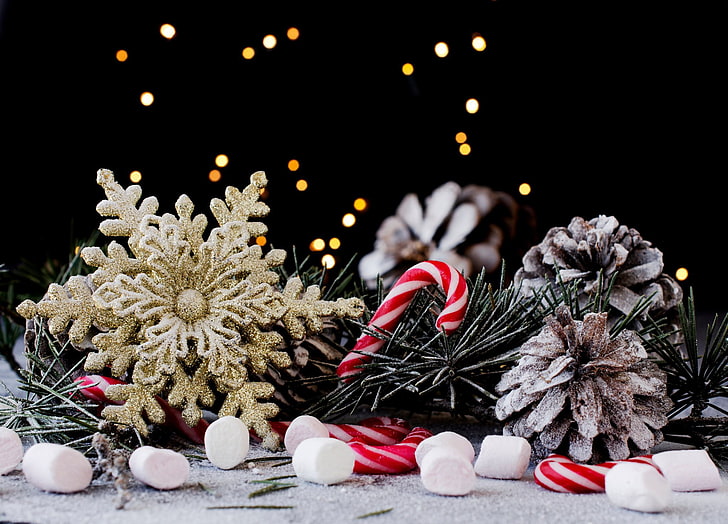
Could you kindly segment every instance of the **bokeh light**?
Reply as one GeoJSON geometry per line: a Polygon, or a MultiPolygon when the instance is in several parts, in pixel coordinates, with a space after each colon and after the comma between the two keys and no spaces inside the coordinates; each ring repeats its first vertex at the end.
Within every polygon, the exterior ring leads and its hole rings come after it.
{"type": "Polygon", "coordinates": [[[329,269],[333,268],[336,264],[336,260],[334,256],[330,254],[326,254],[321,258],[321,263],[324,268],[329,269]]]}
{"type": "Polygon", "coordinates": [[[434,49],[436,56],[442,58],[446,57],[449,53],[449,47],[447,43],[443,42],[439,42],[435,45],[434,49]]]}
{"type": "Polygon", "coordinates": [[[254,48],[248,46],[243,49],[241,54],[244,59],[248,60],[252,59],[255,55],[255,51],[254,48]]]}
{"type": "Polygon", "coordinates": [[[466,101],[465,107],[467,112],[471,114],[477,113],[479,109],[479,101],[475,98],[471,98],[466,101]]]}
{"type": "Polygon", "coordinates": [[[265,36],[264,37],[262,41],[263,46],[267,49],[273,49],[277,44],[277,39],[274,35],[270,34],[269,34],[265,36]]]}
{"type": "Polygon", "coordinates": [[[132,183],[138,183],[141,181],[142,177],[142,173],[138,170],[130,171],[129,178],[132,183]]]}
{"type": "Polygon", "coordinates": [[[525,196],[530,194],[532,189],[530,185],[530,184],[524,182],[520,184],[518,190],[519,194],[523,195],[525,196]]]}
{"type": "Polygon", "coordinates": [[[160,26],[160,33],[164,38],[169,40],[173,38],[176,34],[176,29],[173,25],[166,23],[160,26]]]}
{"type": "Polygon", "coordinates": [[[683,281],[687,279],[688,277],[688,271],[686,268],[682,267],[676,270],[675,277],[678,281],[683,281]]]}
{"type": "Polygon", "coordinates": [[[154,103],[155,99],[154,95],[150,92],[143,92],[140,96],[140,101],[143,106],[150,106],[154,103]]]}
{"type": "Polygon", "coordinates": [[[227,155],[223,154],[218,154],[215,159],[215,165],[218,167],[222,168],[227,166],[229,162],[229,158],[227,155]]]}
{"type": "Polygon", "coordinates": [[[350,213],[346,213],[342,218],[342,225],[345,227],[352,227],[356,222],[356,217],[354,214],[350,213]]]}
{"type": "Polygon", "coordinates": [[[410,63],[407,63],[403,64],[401,69],[403,74],[407,76],[409,76],[413,74],[414,70],[414,66],[410,63]]]}

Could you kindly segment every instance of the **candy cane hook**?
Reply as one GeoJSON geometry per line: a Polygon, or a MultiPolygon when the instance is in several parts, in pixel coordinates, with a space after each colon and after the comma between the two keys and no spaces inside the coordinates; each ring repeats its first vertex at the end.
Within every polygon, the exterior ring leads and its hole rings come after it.
{"type": "MultiPolygon", "coordinates": [[[[426,261],[417,264],[405,272],[396,282],[370,321],[368,326],[387,331],[392,331],[415,296],[419,289],[434,284],[439,285],[446,293],[445,306],[436,319],[436,327],[450,334],[459,327],[464,317],[468,302],[468,292],[467,283],[462,274],[449,264],[438,261],[426,261]]],[[[370,361],[373,353],[377,352],[385,343],[383,339],[363,333],[352,350],[342,359],[337,370],[338,376],[345,379],[350,378],[360,371],[358,367],[370,361]]]]}

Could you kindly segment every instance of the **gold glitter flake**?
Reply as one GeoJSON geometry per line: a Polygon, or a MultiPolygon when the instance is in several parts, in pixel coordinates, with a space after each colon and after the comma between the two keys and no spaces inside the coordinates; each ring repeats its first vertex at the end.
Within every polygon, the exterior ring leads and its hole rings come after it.
{"type": "Polygon", "coordinates": [[[110,367],[111,375],[131,382],[110,387],[106,396],[124,404],[106,407],[103,414],[110,421],[133,426],[146,435],[148,423],[163,423],[165,414],[154,397],[159,395],[181,411],[187,424],[194,426],[202,415],[201,408],[211,408],[219,396],[222,401],[219,415],[236,415],[261,437],[266,446],[273,448],[279,443],[267,422],[278,410],[275,404],[259,401],[271,397],[275,389],[270,383],[249,381],[249,371],[259,374],[270,364],[280,367],[290,366],[289,354],[281,350],[282,336],[270,328],[281,322],[294,340],[322,330],[322,316],[356,317],[363,313],[363,303],[357,298],[324,301],[317,286],[306,289],[298,278],[290,278],[281,289],[275,268],[283,264],[287,252],[276,248],[265,253],[253,240],[268,231],[264,223],[249,220],[266,216],[270,208],[258,199],[267,182],[264,172],[256,172],[242,191],[228,186],[224,200],[213,199],[209,206],[218,224],[204,238],[209,219],[203,215],[194,215],[194,205],[186,195],[180,196],[175,205],[177,215],[157,215],[158,203],[154,196],[141,200],[140,186],[121,187],[110,170],[99,170],[97,180],[107,196],[96,208],[100,215],[107,217],[98,228],[107,236],[126,237],[126,246],[111,240],[105,252],[99,247],[85,247],[80,256],[96,270],[87,277],[73,277],[63,286],[52,284],[41,302],[26,301],[17,308],[24,317],[47,317],[52,334],[67,332],[76,346],[90,339],[92,346],[85,363],[86,371],[101,372],[110,367]]]}

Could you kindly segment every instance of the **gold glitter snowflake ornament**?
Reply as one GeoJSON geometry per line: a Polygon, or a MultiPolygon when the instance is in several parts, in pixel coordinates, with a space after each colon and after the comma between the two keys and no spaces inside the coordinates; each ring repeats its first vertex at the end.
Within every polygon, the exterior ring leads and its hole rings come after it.
{"type": "Polygon", "coordinates": [[[130,424],[146,435],[148,422],[163,423],[165,413],[154,398],[157,394],[182,411],[185,422],[193,427],[202,415],[201,409],[213,407],[219,395],[224,398],[217,414],[238,416],[272,448],[279,444],[267,421],[279,411],[276,405],[258,400],[272,397],[275,387],[267,382],[250,382],[249,371],[260,374],[270,365],[287,368],[291,363],[288,353],[280,350],[283,339],[270,327],[280,322],[296,340],[321,330],[323,316],[358,318],[363,312],[363,302],[356,298],[320,301],[320,291],[315,285],[305,289],[298,277],[290,278],[282,289],[278,286],[279,274],[272,269],[284,264],[286,252],[276,248],[265,253],[253,240],[268,231],[263,223],[250,220],[268,215],[269,207],[258,199],[267,182],[264,172],[256,172],[243,192],[228,186],[225,201],[214,199],[209,206],[218,224],[204,238],[208,222],[204,214],[193,215],[194,205],[185,194],[176,201],[176,214],[157,215],[158,201],[152,196],[138,204],[142,190],[136,184],[125,189],[115,181],[112,171],[100,170],[96,179],[108,198],[97,205],[97,211],[107,218],[98,227],[105,236],[127,237],[126,247],[113,240],[105,251],[97,247],[85,247],[80,256],[96,270],[87,277],[74,276],[63,286],[53,284],[41,302],[24,301],[17,309],[25,318],[46,317],[53,335],[66,331],[76,347],[92,347],[84,365],[88,372],[103,372],[107,367],[112,375],[130,383],[108,387],[106,394],[111,400],[123,401],[123,405],[105,407],[103,417],[115,423],[130,424]]]}

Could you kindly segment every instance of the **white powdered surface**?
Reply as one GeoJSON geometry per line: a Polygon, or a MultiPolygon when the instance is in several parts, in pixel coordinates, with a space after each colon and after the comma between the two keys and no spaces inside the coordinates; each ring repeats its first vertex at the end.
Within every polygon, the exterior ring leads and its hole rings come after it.
{"type": "MultiPolygon", "coordinates": [[[[417,471],[401,475],[354,475],[341,484],[327,486],[309,483],[293,478],[280,481],[296,483],[295,487],[251,498],[247,495],[264,486],[250,482],[294,473],[291,464],[275,466],[277,461],[248,462],[232,470],[219,470],[203,458],[191,458],[191,475],[185,486],[173,491],[158,491],[135,482],[131,489],[132,498],[123,509],[114,509],[116,491],[111,483],[94,481],[88,489],[76,494],[62,495],[42,492],[27,484],[20,469],[0,478],[0,522],[29,522],[39,524],[77,524],[122,521],[138,524],[175,522],[256,523],[325,523],[359,521],[382,523],[539,523],[543,522],[574,523],[690,522],[695,523],[725,522],[728,514],[728,477],[722,472],[724,486],[718,491],[694,493],[674,493],[673,501],[664,513],[646,514],[620,508],[610,503],[604,493],[575,495],[550,492],[536,485],[532,479],[533,464],[521,481],[478,478],[474,492],[461,498],[434,495],[423,488],[417,471]],[[294,506],[286,509],[210,509],[215,506],[235,506],[240,505],[294,506]],[[361,515],[391,508],[390,512],[357,520],[361,515]]],[[[480,424],[435,420],[427,428],[435,432],[450,430],[463,434],[471,440],[477,453],[488,429],[480,424]]],[[[248,461],[278,455],[282,461],[290,456],[285,452],[272,453],[253,442],[248,461]]],[[[190,450],[191,454],[205,455],[199,448],[190,450]]]]}

